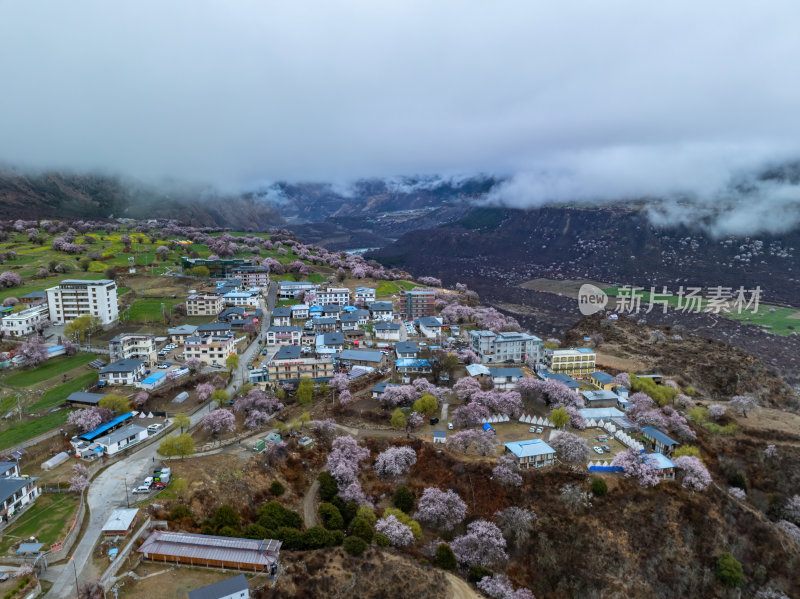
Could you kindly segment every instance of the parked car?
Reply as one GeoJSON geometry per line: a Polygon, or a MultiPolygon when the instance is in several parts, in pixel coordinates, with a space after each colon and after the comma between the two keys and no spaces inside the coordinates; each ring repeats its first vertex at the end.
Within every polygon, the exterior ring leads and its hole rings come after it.
{"type": "Polygon", "coordinates": [[[597,454],[604,454],[603,449],[597,446],[594,446],[593,449],[597,454]]]}
{"type": "Polygon", "coordinates": [[[448,422],[448,430],[453,430],[454,428],[453,424],[452,422],[448,422]]]}
{"type": "Polygon", "coordinates": [[[540,426],[536,428],[536,433],[541,433],[543,432],[543,428],[544,427],[540,426]]]}
{"type": "Polygon", "coordinates": [[[148,487],[148,488],[152,486],[153,484],[153,478],[152,476],[147,476],[143,482],[143,485],[148,487]]]}
{"type": "Polygon", "coordinates": [[[144,493],[149,493],[150,491],[150,487],[148,486],[142,485],[137,487],[131,491],[135,494],[144,493]]]}
{"type": "Polygon", "coordinates": [[[611,453],[611,450],[609,446],[607,445],[602,445],[602,448],[605,452],[610,453],[611,453]]]}
{"type": "Polygon", "coordinates": [[[600,435],[595,438],[602,443],[607,441],[607,436],[605,435],[600,435]]]}
{"type": "Polygon", "coordinates": [[[434,417],[430,419],[430,425],[434,425],[438,423],[440,418],[434,417]]]}
{"type": "Polygon", "coordinates": [[[532,426],[529,428],[529,432],[531,433],[535,433],[536,431],[536,426],[532,426]]]}

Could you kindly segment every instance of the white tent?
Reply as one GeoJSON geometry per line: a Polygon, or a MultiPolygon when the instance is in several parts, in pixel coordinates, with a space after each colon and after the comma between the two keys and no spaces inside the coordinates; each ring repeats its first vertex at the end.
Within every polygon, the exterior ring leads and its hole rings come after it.
{"type": "Polygon", "coordinates": [[[505,414],[503,414],[503,422],[509,422],[510,420],[510,419],[509,415],[505,414]]]}
{"type": "Polygon", "coordinates": [[[147,418],[150,419],[154,418],[154,416],[152,412],[150,412],[147,414],[147,418]]]}
{"type": "Polygon", "coordinates": [[[521,414],[518,420],[518,422],[523,423],[525,423],[526,414],[522,413],[524,414],[521,414]]]}
{"type": "Polygon", "coordinates": [[[595,419],[590,419],[587,423],[587,427],[592,428],[597,426],[597,423],[593,420],[595,419]]]}

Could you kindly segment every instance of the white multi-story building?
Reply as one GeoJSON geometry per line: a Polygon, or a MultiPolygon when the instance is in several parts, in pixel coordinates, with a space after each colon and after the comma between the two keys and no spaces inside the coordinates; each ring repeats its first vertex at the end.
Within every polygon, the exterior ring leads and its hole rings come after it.
{"type": "Polygon", "coordinates": [[[187,316],[216,316],[223,310],[223,300],[221,296],[212,294],[194,294],[187,297],[186,304],[187,316]]]}
{"type": "Polygon", "coordinates": [[[351,291],[347,288],[327,287],[316,292],[316,295],[314,299],[314,305],[319,306],[323,306],[327,304],[334,304],[342,306],[350,304],[351,291]]]}
{"type": "Polygon", "coordinates": [[[236,352],[235,338],[231,335],[227,336],[210,335],[202,337],[188,337],[184,344],[184,356],[186,360],[195,358],[207,365],[217,365],[224,366],[227,358],[236,352]]]}
{"type": "Polygon", "coordinates": [[[269,274],[269,269],[265,267],[255,266],[242,266],[233,268],[230,274],[231,278],[238,279],[242,281],[243,286],[248,287],[268,287],[270,279],[269,274]]]}
{"type": "Polygon", "coordinates": [[[124,359],[133,358],[142,360],[149,365],[156,364],[156,347],[155,336],[151,334],[145,334],[123,333],[113,338],[109,343],[110,361],[116,361],[124,359]]]}
{"type": "Polygon", "coordinates": [[[58,286],[47,289],[47,302],[50,320],[55,324],[66,324],[79,317],[87,314],[97,317],[102,326],[115,322],[118,318],[117,289],[116,283],[112,280],[105,279],[99,280],[87,280],[65,279],[58,286]]]}
{"type": "Polygon", "coordinates": [[[302,330],[300,327],[292,326],[272,326],[267,329],[266,336],[266,345],[301,345],[302,330]]]}
{"type": "Polygon", "coordinates": [[[358,302],[359,300],[365,303],[372,302],[376,300],[376,289],[367,287],[356,287],[355,294],[355,301],[358,302]]]}
{"type": "Polygon", "coordinates": [[[234,292],[226,293],[221,297],[225,305],[240,306],[247,306],[258,307],[259,303],[259,295],[257,291],[244,291],[240,292],[234,292]]]}
{"type": "Polygon", "coordinates": [[[38,325],[43,322],[47,321],[50,313],[46,304],[41,304],[9,315],[2,318],[2,326],[10,336],[17,337],[23,337],[36,331],[38,325]]]}
{"type": "Polygon", "coordinates": [[[504,332],[496,333],[488,330],[470,331],[470,348],[481,357],[481,363],[521,363],[525,361],[540,362],[542,355],[543,343],[541,339],[535,336],[523,333],[513,332],[504,332]]]}
{"type": "Polygon", "coordinates": [[[0,521],[7,521],[24,506],[34,500],[42,493],[36,484],[36,478],[20,475],[18,462],[0,462],[0,521]]]}
{"type": "Polygon", "coordinates": [[[302,293],[316,291],[317,287],[314,283],[303,281],[299,282],[291,281],[278,281],[278,297],[281,299],[290,299],[297,298],[302,293]]]}
{"type": "Polygon", "coordinates": [[[121,359],[104,367],[99,370],[99,380],[109,385],[132,385],[143,378],[145,370],[145,364],[142,360],[136,359],[121,359]]]}

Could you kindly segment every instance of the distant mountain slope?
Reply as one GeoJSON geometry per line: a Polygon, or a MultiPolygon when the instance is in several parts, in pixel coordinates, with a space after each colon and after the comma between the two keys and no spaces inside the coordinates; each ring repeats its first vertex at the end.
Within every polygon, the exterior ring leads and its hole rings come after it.
{"type": "Polygon", "coordinates": [[[261,230],[284,223],[283,219],[272,204],[250,197],[215,194],[205,189],[192,190],[182,189],[167,192],[136,183],[124,182],[117,178],[94,175],[68,175],[57,173],[47,173],[39,175],[25,175],[0,171],[0,210],[5,218],[106,218],[110,217],[153,218],[174,218],[195,226],[219,226],[240,230],[261,230]]]}
{"type": "Polygon", "coordinates": [[[800,283],[796,278],[797,254],[800,249],[800,231],[774,236],[763,235],[742,239],[713,239],[704,233],[683,227],[655,227],[642,211],[629,207],[574,208],[565,206],[541,208],[527,211],[497,208],[477,208],[457,222],[437,228],[409,232],[389,246],[373,252],[370,256],[385,264],[404,268],[413,273],[440,276],[449,283],[469,280],[482,287],[488,295],[497,295],[500,287],[537,277],[558,278],[584,278],[646,287],[667,285],[673,292],[680,285],[744,287],[751,289],[760,284],[766,302],[796,304],[800,283]]]}

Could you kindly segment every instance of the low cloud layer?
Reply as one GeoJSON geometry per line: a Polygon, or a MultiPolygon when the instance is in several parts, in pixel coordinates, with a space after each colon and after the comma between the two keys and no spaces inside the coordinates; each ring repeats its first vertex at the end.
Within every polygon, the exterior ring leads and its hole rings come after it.
{"type": "Polygon", "coordinates": [[[488,173],[509,179],[492,200],[522,207],[562,201],[602,201],[644,198],[681,198],[712,212],[723,205],[736,207],[726,227],[784,225],[799,212],[795,186],[767,183],[748,193],[731,193],[731,183],[768,165],[800,158],[800,80],[795,76],[800,48],[800,7],[789,1],[737,5],[719,1],[646,4],[630,1],[565,3],[475,2],[334,2],[298,3],[189,1],[120,3],[93,1],[24,3],[0,1],[0,163],[28,169],[64,169],[124,175],[152,183],[176,181],[240,190],[277,180],[346,183],[360,177],[488,173]]]}

